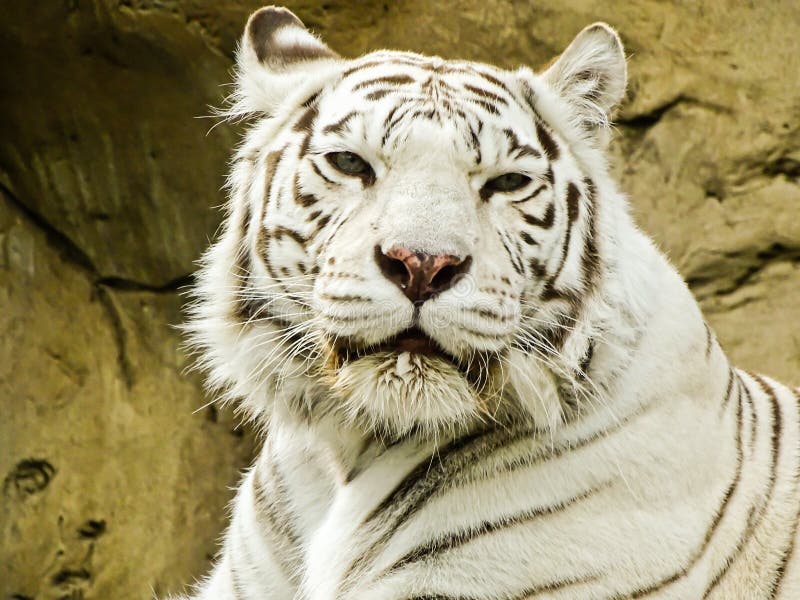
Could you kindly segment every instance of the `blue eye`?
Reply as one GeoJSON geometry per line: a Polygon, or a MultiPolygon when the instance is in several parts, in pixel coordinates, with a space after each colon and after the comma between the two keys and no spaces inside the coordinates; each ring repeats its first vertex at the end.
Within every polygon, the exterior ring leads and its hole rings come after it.
{"type": "Polygon", "coordinates": [[[325,155],[330,164],[339,171],[346,175],[373,178],[374,173],[370,165],[366,161],[356,154],[351,152],[333,152],[325,155]]]}
{"type": "Polygon", "coordinates": [[[531,182],[531,178],[520,173],[507,173],[489,180],[485,185],[486,188],[492,191],[501,192],[512,192],[523,188],[531,182]]]}

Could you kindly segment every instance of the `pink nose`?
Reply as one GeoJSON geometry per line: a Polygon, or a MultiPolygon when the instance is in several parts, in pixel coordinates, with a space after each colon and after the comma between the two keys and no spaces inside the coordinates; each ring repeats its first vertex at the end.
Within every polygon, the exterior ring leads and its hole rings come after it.
{"type": "Polygon", "coordinates": [[[467,272],[471,263],[471,257],[462,258],[448,254],[432,255],[422,252],[416,252],[401,246],[395,246],[383,253],[378,245],[375,250],[376,261],[385,277],[397,285],[414,304],[418,305],[451,287],[457,281],[458,276],[467,272]]]}

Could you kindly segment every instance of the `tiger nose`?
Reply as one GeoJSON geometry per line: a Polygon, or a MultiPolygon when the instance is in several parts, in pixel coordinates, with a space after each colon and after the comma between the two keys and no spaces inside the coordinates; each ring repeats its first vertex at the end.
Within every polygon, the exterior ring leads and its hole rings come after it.
{"type": "Polygon", "coordinates": [[[406,296],[416,305],[420,305],[427,300],[448,289],[458,280],[459,276],[467,272],[471,263],[471,257],[462,258],[448,254],[433,255],[422,252],[416,252],[401,246],[395,246],[384,253],[378,245],[375,249],[375,258],[384,276],[400,288],[406,296]]]}

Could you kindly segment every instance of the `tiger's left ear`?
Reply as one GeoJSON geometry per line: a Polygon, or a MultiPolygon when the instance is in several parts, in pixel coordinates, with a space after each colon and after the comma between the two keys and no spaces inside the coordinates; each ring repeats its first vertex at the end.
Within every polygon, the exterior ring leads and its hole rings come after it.
{"type": "Polygon", "coordinates": [[[307,98],[323,87],[326,82],[338,74],[341,62],[338,55],[309,31],[297,16],[286,8],[270,6],[257,10],[249,18],[237,52],[237,88],[235,96],[237,112],[262,112],[272,116],[283,104],[291,103],[292,99],[307,98]]]}
{"type": "Polygon", "coordinates": [[[590,133],[598,133],[609,126],[611,112],[624,97],[627,77],[627,67],[622,43],[617,33],[607,24],[598,22],[587,27],[580,32],[567,48],[541,76],[545,81],[560,97],[568,102],[574,108],[574,119],[582,129],[590,133]]]}

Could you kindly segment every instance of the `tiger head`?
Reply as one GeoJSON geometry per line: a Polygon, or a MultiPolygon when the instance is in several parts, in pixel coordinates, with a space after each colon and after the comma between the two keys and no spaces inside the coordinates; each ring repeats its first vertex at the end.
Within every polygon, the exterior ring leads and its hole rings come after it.
{"type": "Polygon", "coordinates": [[[259,419],[276,413],[310,419],[331,418],[373,434],[396,436],[473,426],[482,420],[523,419],[552,427],[582,405],[576,391],[586,390],[587,364],[595,349],[590,329],[596,326],[607,263],[605,249],[614,243],[614,223],[625,211],[607,174],[604,158],[610,112],[625,93],[626,63],[618,35],[604,23],[586,27],[551,66],[539,75],[526,68],[510,71],[484,64],[382,50],[351,60],[342,58],[314,37],[289,10],[268,6],[250,16],[238,53],[237,83],[230,114],[254,119],[235,158],[229,183],[231,198],[221,238],[206,253],[188,328],[213,384],[259,419]]]}

